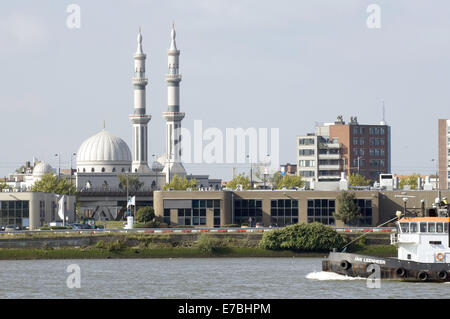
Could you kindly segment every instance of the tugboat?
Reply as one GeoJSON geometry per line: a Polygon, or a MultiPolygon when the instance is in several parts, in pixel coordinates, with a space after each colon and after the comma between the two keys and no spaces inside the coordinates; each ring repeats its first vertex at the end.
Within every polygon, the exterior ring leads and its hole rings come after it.
{"type": "Polygon", "coordinates": [[[397,232],[391,234],[391,244],[398,247],[398,256],[390,258],[374,257],[357,254],[332,251],[328,257],[322,261],[322,270],[352,277],[360,277],[367,278],[375,272],[374,264],[379,266],[380,272],[380,279],[422,282],[445,282],[450,281],[450,268],[449,225],[450,221],[449,206],[446,197],[442,202],[438,196],[435,201],[435,206],[420,214],[425,216],[406,217],[406,209],[403,214],[399,210],[396,214],[396,226],[397,232]]]}

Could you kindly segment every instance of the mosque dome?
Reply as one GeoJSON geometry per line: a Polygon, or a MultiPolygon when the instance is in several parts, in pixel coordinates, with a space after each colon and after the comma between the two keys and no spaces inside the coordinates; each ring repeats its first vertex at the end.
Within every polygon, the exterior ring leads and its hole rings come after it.
{"type": "Polygon", "coordinates": [[[90,137],[83,142],[77,152],[77,172],[84,172],[109,173],[130,171],[132,159],[130,150],[127,144],[120,138],[105,130],[102,131],[90,137]]]}
{"type": "Polygon", "coordinates": [[[52,166],[45,162],[40,162],[34,166],[32,175],[34,176],[32,177],[41,177],[46,174],[49,173],[54,173],[52,166]]]}

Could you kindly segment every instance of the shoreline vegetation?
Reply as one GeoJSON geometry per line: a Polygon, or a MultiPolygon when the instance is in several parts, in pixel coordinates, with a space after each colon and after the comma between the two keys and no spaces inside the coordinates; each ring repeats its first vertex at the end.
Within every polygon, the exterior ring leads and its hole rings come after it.
{"type": "MultiPolygon", "coordinates": [[[[100,259],[143,258],[212,258],[263,257],[325,257],[334,247],[341,247],[357,236],[338,234],[330,228],[317,223],[294,225],[263,233],[223,234],[219,233],[159,234],[106,234],[102,235],[92,234],[63,235],[59,233],[49,234],[16,234],[19,236],[0,236],[0,260],[68,259],[100,259]]],[[[397,249],[389,244],[389,235],[371,233],[347,247],[347,251],[365,255],[381,257],[392,257],[397,255],[397,249]]]]}

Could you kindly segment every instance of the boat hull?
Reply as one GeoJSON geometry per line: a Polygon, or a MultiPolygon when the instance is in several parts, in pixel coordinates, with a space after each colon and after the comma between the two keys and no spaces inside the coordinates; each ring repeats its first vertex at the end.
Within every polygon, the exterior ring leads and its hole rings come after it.
{"type": "Polygon", "coordinates": [[[422,263],[413,261],[401,260],[394,258],[375,257],[358,254],[331,252],[327,258],[322,261],[322,270],[352,277],[361,277],[366,278],[372,275],[375,267],[369,265],[378,265],[380,270],[380,279],[385,280],[396,280],[422,282],[445,282],[450,281],[450,263],[422,263]]]}

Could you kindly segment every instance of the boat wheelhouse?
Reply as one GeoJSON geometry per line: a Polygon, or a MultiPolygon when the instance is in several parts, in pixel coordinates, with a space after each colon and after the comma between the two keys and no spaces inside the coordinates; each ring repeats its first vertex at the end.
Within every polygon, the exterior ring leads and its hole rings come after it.
{"type": "Polygon", "coordinates": [[[397,233],[391,234],[391,244],[398,246],[398,259],[426,263],[443,263],[450,262],[449,229],[450,217],[408,217],[400,219],[396,224],[397,233]]]}

